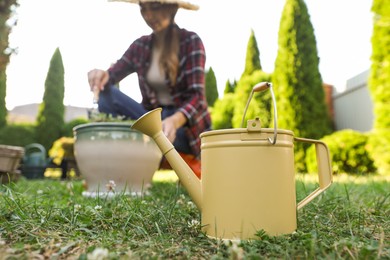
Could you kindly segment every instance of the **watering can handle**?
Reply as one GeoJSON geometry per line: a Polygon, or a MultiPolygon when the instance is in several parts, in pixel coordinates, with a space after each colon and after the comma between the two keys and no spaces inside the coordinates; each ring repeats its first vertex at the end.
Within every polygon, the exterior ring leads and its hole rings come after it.
{"type": "Polygon", "coordinates": [[[317,140],[301,138],[294,137],[295,142],[296,141],[310,143],[315,144],[316,152],[316,156],[318,168],[319,186],[318,188],[301,201],[298,204],[297,208],[300,209],[306,205],[330,186],[332,182],[332,174],[331,161],[329,151],[327,145],[323,142],[317,140]]]}
{"type": "Polygon", "coordinates": [[[276,101],[272,86],[272,83],[266,82],[260,82],[253,87],[251,93],[249,97],[244,111],[242,120],[241,124],[241,128],[243,127],[247,110],[249,106],[251,100],[253,96],[254,92],[260,92],[265,90],[270,89],[271,94],[273,102],[274,114],[274,135],[273,139],[269,138],[269,142],[274,145],[276,143],[277,137],[277,114],[276,101]]]}

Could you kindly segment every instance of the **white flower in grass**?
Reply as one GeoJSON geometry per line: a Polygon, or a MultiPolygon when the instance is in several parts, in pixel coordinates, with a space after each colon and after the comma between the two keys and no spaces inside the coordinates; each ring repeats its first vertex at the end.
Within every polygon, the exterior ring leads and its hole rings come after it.
{"type": "Polygon", "coordinates": [[[77,212],[83,207],[79,204],[75,204],[74,207],[74,211],[77,212]]]}
{"type": "Polygon", "coordinates": [[[66,184],[66,188],[70,191],[74,190],[73,189],[73,183],[71,182],[67,182],[66,184]]]}
{"type": "Polygon", "coordinates": [[[106,184],[106,189],[109,191],[115,192],[115,189],[116,185],[115,181],[111,180],[107,183],[109,184],[106,184]]]}
{"type": "Polygon", "coordinates": [[[101,205],[97,205],[93,208],[97,211],[98,211],[102,209],[102,206],[101,205]]]}
{"type": "Polygon", "coordinates": [[[194,219],[192,220],[187,223],[189,228],[198,229],[196,228],[200,227],[200,222],[198,220],[194,219]]]}
{"type": "Polygon", "coordinates": [[[193,208],[195,208],[196,207],[194,203],[192,201],[188,201],[187,203],[188,207],[193,208]]]}
{"type": "Polygon", "coordinates": [[[37,190],[37,194],[43,194],[43,190],[37,190]]]}
{"type": "Polygon", "coordinates": [[[239,246],[241,242],[241,240],[239,239],[235,239],[233,240],[225,240],[224,242],[226,246],[230,246],[229,250],[231,257],[229,258],[234,259],[243,259],[244,257],[244,252],[243,248],[239,246]]]}
{"type": "Polygon", "coordinates": [[[18,215],[13,214],[11,217],[13,220],[21,220],[20,216],[18,215]]]}
{"type": "Polygon", "coordinates": [[[177,202],[177,204],[184,204],[185,200],[185,196],[182,194],[181,194],[178,199],[177,202]]]}
{"type": "Polygon", "coordinates": [[[136,257],[132,254],[134,254],[132,250],[130,250],[126,253],[126,257],[128,257],[129,259],[133,259],[136,257]]]}
{"type": "Polygon", "coordinates": [[[108,249],[102,248],[96,248],[93,252],[88,254],[87,257],[88,260],[103,260],[108,258],[109,254],[109,253],[108,249]]]}

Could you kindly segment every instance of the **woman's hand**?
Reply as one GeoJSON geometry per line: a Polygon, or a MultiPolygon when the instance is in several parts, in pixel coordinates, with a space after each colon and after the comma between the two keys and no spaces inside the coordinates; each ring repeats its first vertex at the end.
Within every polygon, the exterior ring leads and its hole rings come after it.
{"type": "Polygon", "coordinates": [[[177,112],[174,114],[166,118],[162,121],[162,126],[164,134],[165,134],[169,141],[173,143],[176,138],[176,133],[177,129],[183,126],[187,121],[187,120],[183,113],[181,112],[177,112]]]}
{"type": "Polygon", "coordinates": [[[88,72],[88,80],[90,87],[91,91],[95,91],[96,89],[100,91],[100,90],[104,90],[104,86],[105,86],[109,79],[109,75],[107,71],[98,69],[94,69],[88,72]]]}

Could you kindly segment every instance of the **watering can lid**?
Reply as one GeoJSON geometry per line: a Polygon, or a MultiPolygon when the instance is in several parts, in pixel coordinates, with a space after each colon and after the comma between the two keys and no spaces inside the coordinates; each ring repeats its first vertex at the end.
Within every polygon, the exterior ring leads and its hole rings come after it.
{"type": "MultiPolygon", "coordinates": [[[[247,133],[251,132],[246,128],[235,128],[231,129],[225,129],[213,130],[201,133],[200,135],[201,139],[203,137],[214,135],[233,134],[247,133]]],[[[261,128],[261,130],[257,131],[257,133],[272,134],[274,134],[274,129],[272,128],[261,128]]],[[[277,132],[278,135],[282,134],[286,135],[290,135],[293,136],[293,132],[290,130],[278,129],[277,132]]]]}

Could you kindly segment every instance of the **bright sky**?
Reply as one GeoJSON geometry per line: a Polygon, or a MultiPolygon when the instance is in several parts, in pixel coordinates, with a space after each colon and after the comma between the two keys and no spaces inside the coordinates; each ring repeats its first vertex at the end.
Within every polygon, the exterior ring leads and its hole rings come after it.
{"type": "MultiPolygon", "coordinates": [[[[11,109],[15,106],[31,103],[40,103],[43,97],[44,85],[51,58],[56,48],[60,48],[65,69],[65,105],[92,107],[92,97],[87,81],[87,72],[94,68],[106,69],[122,55],[132,41],[142,35],[151,33],[150,28],[146,26],[141,16],[137,5],[125,3],[109,3],[103,0],[19,0],[18,23],[10,36],[11,47],[18,48],[18,53],[12,56],[7,71],[7,94],[6,98],[7,108],[11,109]]],[[[277,53],[278,32],[281,14],[285,0],[251,0],[229,1],[192,0],[201,7],[199,11],[179,10],[176,21],[180,27],[197,32],[204,42],[207,57],[206,68],[212,67],[216,75],[219,92],[221,97],[227,80],[239,79],[244,69],[246,46],[252,29],[254,30],[260,52],[260,60],[264,71],[272,73],[277,53]]],[[[320,61],[320,71],[324,82],[334,85],[339,90],[344,89],[346,80],[365,70],[370,66],[372,24],[371,0],[306,0],[312,23],[314,27],[320,61]]],[[[135,74],[124,80],[120,85],[123,91],[140,102],[140,96],[135,74]]]]}

